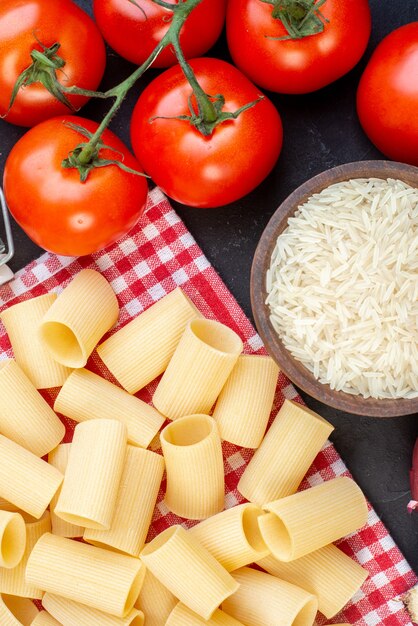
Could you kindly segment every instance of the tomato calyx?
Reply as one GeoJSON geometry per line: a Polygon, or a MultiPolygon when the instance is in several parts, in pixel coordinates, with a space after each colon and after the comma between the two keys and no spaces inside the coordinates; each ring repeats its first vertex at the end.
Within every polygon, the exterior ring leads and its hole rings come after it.
{"type": "Polygon", "coordinates": [[[287,36],[277,37],[265,36],[269,39],[278,40],[298,39],[322,33],[328,21],[320,10],[327,0],[259,0],[273,6],[272,17],[281,21],[288,34],[287,36]]]}
{"type": "Polygon", "coordinates": [[[206,120],[198,99],[196,98],[198,105],[198,112],[196,112],[193,102],[193,95],[189,96],[188,100],[188,104],[190,115],[168,116],[155,116],[148,121],[151,123],[157,119],[176,119],[189,122],[193,126],[205,137],[211,136],[218,125],[230,120],[235,120],[245,111],[253,107],[265,97],[261,96],[255,100],[244,105],[233,112],[227,112],[222,110],[225,103],[225,99],[223,95],[219,94],[212,96],[207,95],[212,104],[215,114],[215,118],[211,120],[206,120]]]}
{"type": "Polygon", "coordinates": [[[57,42],[48,48],[38,40],[37,41],[43,51],[33,49],[30,55],[32,62],[19,76],[14,86],[9,105],[9,111],[14,103],[20,89],[35,83],[41,83],[51,94],[72,111],[76,111],[71,103],[67,98],[62,87],[57,79],[57,71],[62,71],[66,63],[64,59],[57,54],[62,44],[57,42]]]}
{"type": "MultiPolygon", "coordinates": [[[[76,148],[70,152],[67,158],[63,160],[61,165],[65,169],[77,169],[80,175],[80,181],[85,184],[92,169],[114,165],[127,172],[133,174],[148,177],[143,173],[128,167],[121,161],[114,159],[105,159],[100,156],[100,150],[107,149],[119,154],[123,159],[123,154],[118,151],[114,148],[105,144],[100,139],[93,148],[88,142],[83,142],[76,146],[76,148]]],[[[93,134],[83,127],[69,122],[64,122],[65,126],[77,132],[89,140],[93,138],[93,134]]]]}
{"type": "MultiPolygon", "coordinates": [[[[190,115],[184,115],[171,118],[187,121],[197,129],[202,135],[206,137],[210,136],[218,125],[228,120],[237,119],[239,115],[249,108],[255,106],[259,100],[263,99],[262,95],[256,100],[241,107],[236,112],[226,112],[222,111],[225,101],[224,95],[220,94],[213,96],[206,94],[198,81],[190,64],[186,59],[179,41],[179,30],[177,36],[173,36],[172,44],[179,64],[184,74],[192,89],[192,94],[188,100],[190,115]],[[193,103],[193,96],[197,104],[197,114],[193,103]]],[[[182,5],[175,5],[178,11],[182,5]]],[[[165,0],[154,0],[159,3],[165,0]]]]}

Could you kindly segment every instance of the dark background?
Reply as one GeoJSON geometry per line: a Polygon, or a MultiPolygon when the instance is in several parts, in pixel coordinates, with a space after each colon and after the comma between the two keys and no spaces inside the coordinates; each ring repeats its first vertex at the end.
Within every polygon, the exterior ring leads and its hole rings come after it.
{"type": "MultiPolygon", "coordinates": [[[[418,20],[418,0],[370,0],[373,23],[371,40],[364,58],[353,71],[332,85],[316,93],[304,96],[288,96],[269,94],[281,114],[284,126],[284,144],[282,154],[273,172],[256,190],[243,199],[224,208],[207,210],[192,209],[173,203],[178,212],[247,315],[251,317],[249,286],[250,267],[257,242],[272,213],[287,195],[310,177],[333,166],[348,162],[383,158],[363,133],[356,116],[355,95],[359,78],[372,51],[385,35],[403,24],[418,20]]],[[[408,515],[406,508],[410,495],[408,475],[413,445],[418,434],[417,416],[383,419],[353,416],[325,406],[302,394],[308,405],[337,426],[332,439],[354,476],[369,498],[413,568],[418,572],[418,514],[408,515]]],[[[151,69],[131,92],[111,128],[129,145],[129,122],[132,109],[141,90],[158,73],[151,69]]],[[[17,253],[10,265],[15,272],[40,254],[40,249],[29,240],[19,227],[13,225],[17,253]]],[[[134,67],[109,50],[107,70],[101,88],[113,86],[133,71],[134,67]]],[[[0,120],[0,167],[2,172],[7,154],[24,130],[0,120]]],[[[93,101],[83,109],[82,115],[99,120],[109,106],[109,102],[93,101]]],[[[210,54],[229,59],[224,36],[210,54]]],[[[81,7],[91,12],[92,0],[76,0],[81,7]]]]}

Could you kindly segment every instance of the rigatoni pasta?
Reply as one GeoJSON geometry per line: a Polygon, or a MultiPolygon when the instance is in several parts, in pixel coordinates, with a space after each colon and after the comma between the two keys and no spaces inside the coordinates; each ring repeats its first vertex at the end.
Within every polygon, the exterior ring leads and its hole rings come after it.
{"type": "Polygon", "coordinates": [[[14,360],[0,361],[0,432],[7,437],[30,451],[37,456],[42,457],[59,444],[65,433],[65,428],[57,416],[14,360]]]}
{"type": "Polygon", "coordinates": [[[258,561],[258,565],[271,574],[281,579],[300,586],[316,596],[318,600],[318,609],[329,619],[335,616],[347,603],[358,590],[367,578],[369,572],[335,546],[331,544],[291,562],[278,561],[272,554],[258,561]]]}
{"type": "Polygon", "coordinates": [[[52,387],[61,387],[71,370],[56,362],[39,339],[39,325],[45,314],[58,297],[55,293],[49,293],[15,304],[1,312],[0,318],[4,325],[12,345],[14,356],[18,365],[37,389],[48,389],[52,387]]]}
{"type": "Polygon", "coordinates": [[[223,601],[237,590],[238,585],[232,577],[205,548],[203,548],[182,526],[171,526],[146,545],[141,554],[141,559],[149,570],[185,605],[200,616],[208,620],[223,601]]]}
{"type": "Polygon", "coordinates": [[[175,421],[167,426],[161,433],[160,438],[167,471],[167,487],[165,497],[165,501],[169,509],[180,516],[192,519],[203,519],[222,511],[224,503],[224,469],[221,442],[215,421],[207,415],[191,415],[175,421]]]}
{"type": "Polygon", "coordinates": [[[46,611],[40,611],[31,624],[31,626],[66,626],[59,622],[51,615],[46,611]]]}
{"type": "Polygon", "coordinates": [[[241,355],[235,365],[218,398],[214,411],[213,416],[217,423],[221,438],[236,445],[248,448],[259,448],[266,430],[272,406],[278,378],[279,368],[271,357],[254,355],[241,355]]]}
{"type": "Polygon", "coordinates": [[[0,510],[9,511],[11,511],[16,512],[14,511],[19,511],[19,508],[15,505],[0,497],[0,510]]]}
{"type": "Polygon", "coordinates": [[[138,557],[145,543],[164,471],[164,460],[162,456],[153,452],[128,445],[114,513],[110,529],[102,531],[87,528],[84,533],[84,540],[96,546],[108,547],[138,557]]]}
{"type": "Polygon", "coordinates": [[[56,469],[21,446],[0,434],[0,496],[37,519],[41,517],[63,480],[62,474],[56,469]]]}
{"type": "Polygon", "coordinates": [[[42,599],[43,591],[38,586],[28,583],[25,579],[25,575],[27,563],[34,546],[43,534],[51,531],[51,525],[50,514],[47,510],[39,520],[26,516],[25,520],[26,544],[25,551],[21,560],[15,568],[11,569],[0,568],[0,592],[9,594],[13,596],[24,597],[35,599],[42,599]]]}
{"type": "Polygon", "coordinates": [[[359,486],[351,479],[347,477],[339,477],[288,497],[266,504],[263,508],[270,513],[259,518],[259,527],[264,540],[274,556],[283,561],[291,561],[319,549],[340,538],[362,527],[367,521],[368,509],[366,500],[359,486]]]}
{"type": "Polygon", "coordinates": [[[0,318],[4,325],[8,334],[16,361],[21,369],[37,389],[42,389],[61,386],[69,374],[71,370],[58,363],[53,359],[40,340],[39,335],[39,324],[48,310],[57,298],[56,294],[51,293],[20,302],[6,309],[0,314],[0,318]]]}
{"type": "Polygon", "coordinates": [[[247,466],[238,484],[238,490],[247,500],[262,505],[266,503],[295,493],[311,464],[332,431],[333,427],[330,423],[306,407],[286,399],[283,405],[275,418],[262,443],[247,466]]]}
{"type": "MultiPolygon", "coordinates": [[[[306,470],[333,427],[317,414],[287,400],[240,484],[241,492],[253,501],[224,511],[224,471],[219,427],[225,439],[247,447],[257,447],[265,431],[279,370],[269,357],[239,355],[243,345],[236,333],[221,324],[203,319],[180,289],[159,304],[166,324],[155,318],[156,308],[119,332],[99,348],[131,393],[167,368],[154,397],[155,404],[173,421],[160,435],[167,466],[166,504],[179,516],[205,520],[190,530],[173,525],[144,547],[164,469],[164,458],[146,449],[164,421],[162,414],[108,381],[83,368],[72,373],[64,383],[54,406],[63,414],[79,421],[72,444],[59,445],[50,452],[50,466],[32,464],[34,455],[0,435],[0,590],[17,594],[9,605],[0,599],[0,623],[15,626],[17,617],[10,604],[20,595],[41,599],[47,611],[26,614],[22,603],[22,624],[41,626],[145,626],[243,626],[311,626],[318,604],[326,616],[334,616],[365,579],[366,572],[334,546],[324,544],[363,524],[368,510],[360,490],[346,477],[294,495],[306,470]],[[21,506],[39,517],[50,496],[56,533],[82,536],[90,545],[52,534],[48,511],[38,522],[23,512],[27,545],[21,563],[6,570],[9,545],[21,543],[8,540],[10,520],[20,519],[20,513],[6,511],[21,506]],[[269,574],[244,567],[254,561],[269,570],[269,574]],[[133,372],[125,361],[127,353],[135,356],[133,372]],[[213,419],[207,415],[217,397],[213,419]],[[64,471],[66,475],[61,492],[57,491],[64,471]],[[269,555],[271,549],[283,562],[269,555]]],[[[96,272],[82,272],[46,313],[37,338],[44,354],[50,349],[59,360],[82,363],[92,351],[92,335],[97,334],[89,292],[91,286],[102,334],[117,310],[115,295],[96,272]]],[[[2,371],[20,371],[15,361],[0,364],[0,433],[2,429],[2,371]]],[[[38,416],[36,435],[45,444],[45,432],[38,416]]],[[[9,411],[6,427],[13,427],[17,409],[9,411]]],[[[6,397],[5,404],[15,407],[16,398],[6,397]]]]}
{"type": "Polygon", "coordinates": [[[65,366],[72,368],[84,367],[88,358],[98,342],[103,336],[117,321],[119,310],[117,299],[108,281],[99,273],[93,270],[86,269],[79,272],[71,282],[62,292],[46,313],[39,327],[40,338],[44,346],[55,360],[65,366]]]}
{"type": "Polygon", "coordinates": [[[233,571],[267,556],[270,552],[261,536],[257,519],[264,514],[262,509],[256,505],[249,503],[245,503],[226,510],[199,523],[188,531],[203,546],[216,558],[227,571],[233,571]]]}
{"type": "MultiPolygon", "coordinates": [[[[53,534],[69,538],[82,537],[84,532],[84,527],[72,524],[55,515],[55,509],[61,490],[61,486],[51,500],[50,507],[52,530],[53,534]]],[[[64,476],[67,468],[69,455],[71,447],[71,443],[65,443],[58,446],[48,454],[48,462],[54,467],[56,467],[64,476]]]]}
{"type": "Polygon", "coordinates": [[[315,596],[296,586],[265,573],[245,567],[233,573],[233,577],[239,585],[238,590],[223,602],[223,610],[228,614],[241,621],[247,626],[298,626],[311,626],[314,621],[318,606],[315,596]]]}
{"type": "Polygon", "coordinates": [[[238,622],[235,618],[231,617],[221,610],[217,609],[209,620],[205,620],[201,618],[195,613],[181,603],[178,603],[170,614],[164,626],[243,626],[242,622],[238,622]]]}
{"type": "Polygon", "coordinates": [[[0,510],[0,568],[5,568],[10,569],[16,567],[23,557],[26,546],[26,531],[24,519],[19,513],[0,510]]]}
{"type": "Polygon", "coordinates": [[[42,604],[50,613],[56,617],[63,626],[143,626],[144,622],[144,616],[142,612],[134,608],[130,611],[126,617],[116,617],[95,609],[73,601],[47,592],[42,599],[42,604]]]}
{"type": "Polygon", "coordinates": [[[116,501],[123,469],[126,450],[127,433],[126,426],[117,420],[99,419],[81,423],[76,426],[63,484],[55,509],[55,514],[70,523],[94,529],[106,530],[110,528],[115,509],[116,501]]]}
{"type": "Polygon", "coordinates": [[[166,368],[174,352],[187,323],[194,318],[202,317],[200,313],[180,288],[177,288],[164,297],[118,331],[98,347],[97,351],[106,366],[124,388],[130,393],[135,393],[161,374],[166,368]]]}
{"type": "Polygon", "coordinates": [[[160,626],[165,623],[171,612],[178,602],[177,598],[173,594],[147,569],[142,587],[137,601],[134,606],[144,613],[146,620],[146,626],[160,626]]]}
{"type": "Polygon", "coordinates": [[[131,444],[147,448],[160,429],[165,419],[158,411],[149,405],[96,374],[85,369],[78,369],[71,374],[61,389],[55,401],[54,410],[78,422],[99,418],[112,419],[118,419],[126,425],[128,434],[128,440],[131,444]]]}
{"type": "Polygon", "coordinates": [[[0,598],[0,622],[1,626],[30,626],[34,623],[33,620],[35,619],[39,612],[36,606],[27,598],[20,598],[1,593],[0,598]]]}
{"type": "Polygon", "coordinates": [[[26,570],[26,581],[39,587],[43,590],[86,605],[118,617],[126,617],[131,611],[140,591],[146,569],[139,559],[113,552],[47,533],[41,537],[35,546],[29,558],[26,570]]]}
{"type": "Polygon", "coordinates": [[[172,420],[187,415],[200,413],[204,414],[210,411],[236,362],[243,348],[242,342],[236,333],[226,326],[216,321],[203,319],[195,319],[188,323],[176,349],[153,397],[154,406],[164,415],[172,420]]]}

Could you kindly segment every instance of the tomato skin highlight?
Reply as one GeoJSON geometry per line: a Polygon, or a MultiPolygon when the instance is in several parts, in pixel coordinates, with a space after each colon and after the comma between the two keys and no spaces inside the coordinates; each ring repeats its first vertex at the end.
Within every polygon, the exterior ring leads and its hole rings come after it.
{"type": "MultiPolygon", "coordinates": [[[[13,105],[9,112],[9,106],[13,88],[19,76],[32,62],[30,54],[34,49],[43,51],[37,39],[47,47],[59,42],[61,46],[57,54],[66,61],[65,65],[57,74],[58,82],[69,86],[73,85],[90,90],[96,90],[103,76],[106,60],[104,43],[98,28],[90,17],[70,0],[1,0],[0,7],[0,113],[8,122],[23,126],[33,126],[48,118],[62,114],[71,114],[70,109],[50,94],[44,86],[38,83],[20,89],[13,105]]],[[[87,102],[87,98],[78,96],[67,96],[76,110],[87,102]]]]}
{"type": "Polygon", "coordinates": [[[267,37],[286,37],[287,33],[281,21],[272,17],[272,5],[264,3],[259,0],[229,0],[227,12],[227,36],[229,49],[234,62],[241,71],[256,84],[265,89],[286,94],[303,94],[318,90],[340,78],[354,67],[365,52],[371,31],[371,17],[368,0],[327,0],[320,10],[323,15],[329,22],[324,24],[324,32],[299,39],[274,40],[267,37]]]}
{"type": "MultiPolygon", "coordinates": [[[[269,99],[265,97],[234,120],[229,120],[217,126],[211,136],[205,137],[186,120],[160,118],[189,114],[188,101],[192,91],[179,66],[175,66],[154,79],[142,93],[135,107],[131,124],[131,141],[135,153],[146,171],[168,196],[185,205],[203,208],[218,207],[237,200],[252,191],[271,171],[280,153],[282,142],[282,127],[279,114],[269,99]]],[[[259,90],[233,66],[221,60],[212,58],[193,59],[190,63],[203,90],[209,94],[223,94],[225,101],[224,111],[232,112],[261,96],[259,90]]]]}
{"type": "MultiPolygon", "coordinates": [[[[87,141],[82,135],[64,125],[64,121],[79,125],[94,133],[98,123],[79,117],[66,116],[49,119],[28,131],[13,147],[6,161],[3,184],[7,203],[14,218],[34,242],[48,251],[67,256],[81,256],[98,251],[122,237],[135,225],[145,208],[148,185],[145,177],[126,172],[114,165],[93,169],[85,183],[81,183],[79,172],[75,169],[65,169],[60,166],[62,162],[79,143],[87,141]]],[[[113,132],[106,130],[102,141],[116,150],[100,150],[99,157],[122,160],[125,165],[139,171],[143,171],[139,163],[113,132]]]]}
{"type": "MultiPolygon", "coordinates": [[[[149,0],[136,0],[137,6],[128,0],[94,0],[94,12],[97,23],[104,37],[110,46],[124,58],[140,66],[146,60],[168,30],[170,23],[171,11],[160,6],[149,0]],[[146,14],[147,19],[138,7],[142,8],[146,14]]],[[[181,31],[180,42],[186,58],[196,57],[202,55],[212,47],[220,35],[225,21],[226,0],[204,0],[192,11],[181,31]]],[[[174,52],[170,47],[162,51],[154,62],[152,67],[161,68],[169,67],[177,63],[174,52]]],[[[178,0],[168,0],[170,4],[178,4],[178,0]]]]}
{"type": "Polygon", "coordinates": [[[393,160],[401,161],[418,166],[418,22],[413,22],[397,29],[384,38],[375,50],[361,78],[357,94],[357,110],[361,124],[368,137],[381,152],[393,160]]]}

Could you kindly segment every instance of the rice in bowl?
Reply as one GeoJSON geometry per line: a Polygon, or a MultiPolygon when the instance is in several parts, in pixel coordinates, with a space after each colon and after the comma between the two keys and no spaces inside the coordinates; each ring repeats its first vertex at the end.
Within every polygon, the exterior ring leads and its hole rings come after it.
{"type": "Polygon", "coordinates": [[[278,238],[266,276],[267,300],[271,322],[286,348],[321,382],[338,391],[375,398],[418,398],[418,190],[398,180],[373,178],[363,179],[358,178],[334,184],[315,194],[289,218],[287,227],[278,238]]]}

